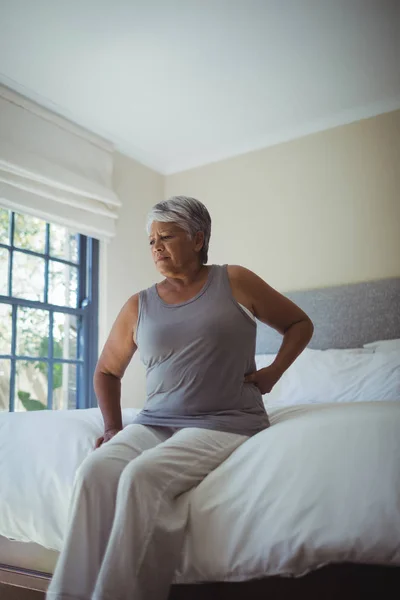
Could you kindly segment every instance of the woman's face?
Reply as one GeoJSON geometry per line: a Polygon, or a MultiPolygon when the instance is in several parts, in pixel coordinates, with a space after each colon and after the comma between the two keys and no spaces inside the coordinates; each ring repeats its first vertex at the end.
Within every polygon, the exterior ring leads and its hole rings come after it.
{"type": "Polygon", "coordinates": [[[186,231],[181,228],[175,223],[166,223],[153,221],[150,231],[149,240],[152,256],[158,271],[165,276],[169,274],[178,273],[182,271],[191,264],[199,261],[199,251],[203,244],[203,233],[199,232],[194,239],[190,238],[186,231]]]}

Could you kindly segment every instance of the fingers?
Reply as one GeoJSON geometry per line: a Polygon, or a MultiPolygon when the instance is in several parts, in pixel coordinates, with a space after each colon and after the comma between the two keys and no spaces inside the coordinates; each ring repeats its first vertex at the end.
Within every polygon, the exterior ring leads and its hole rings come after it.
{"type": "Polygon", "coordinates": [[[102,444],[104,440],[104,439],[105,438],[101,437],[96,440],[95,449],[99,448],[102,444]]]}
{"type": "Polygon", "coordinates": [[[255,372],[245,376],[245,377],[244,381],[247,383],[256,383],[257,379],[257,373],[255,372]]]}

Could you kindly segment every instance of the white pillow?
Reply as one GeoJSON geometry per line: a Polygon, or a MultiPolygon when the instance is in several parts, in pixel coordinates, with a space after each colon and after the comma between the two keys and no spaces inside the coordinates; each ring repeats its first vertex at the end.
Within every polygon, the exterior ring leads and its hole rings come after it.
{"type": "Polygon", "coordinates": [[[374,351],[380,351],[378,352],[396,350],[400,351],[400,339],[393,339],[389,340],[381,340],[365,344],[364,343],[363,349],[371,349],[374,351]]]}
{"type": "MultiPolygon", "coordinates": [[[[322,351],[305,349],[284,374],[270,393],[264,395],[264,401],[269,406],[278,406],[298,404],[363,401],[382,400],[400,400],[400,352],[395,351],[382,353],[367,351],[330,350],[322,351]]],[[[258,370],[272,363],[276,355],[256,355],[256,364],[258,370]]]]}

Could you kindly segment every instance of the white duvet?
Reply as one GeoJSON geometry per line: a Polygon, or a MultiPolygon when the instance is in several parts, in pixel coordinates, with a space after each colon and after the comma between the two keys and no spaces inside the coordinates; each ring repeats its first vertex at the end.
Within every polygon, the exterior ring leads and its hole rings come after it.
{"type": "MultiPolygon", "coordinates": [[[[271,427],[248,441],[190,493],[190,515],[182,565],[175,578],[179,582],[190,582],[220,580],[233,581],[268,575],[300,575],[327,563],[348,561],[383,564],[400,565],[400,402],[374,402],[295,406],[270,411],[271,427]]],[[[66,528],[74,473],[79,465],[92,449],[95,439],[101,433],[102,419],[98,409],[76,411],[0,414],[0,535],[22,541],[32,541],[59,551],[66,528]]],[[[129,423],[136,411],[124,410],[124,424],[129,423]]]]}

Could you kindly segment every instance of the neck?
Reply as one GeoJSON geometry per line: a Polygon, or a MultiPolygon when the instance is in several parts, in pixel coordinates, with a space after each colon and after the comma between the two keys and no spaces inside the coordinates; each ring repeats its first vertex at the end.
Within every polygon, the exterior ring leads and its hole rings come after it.
{"type": "Polygon", "coordinates": [[[203,278],[208,271],[208,266],[197,263],[198,262],[188,265],[183,268],[178,272],[165,274],[166,282],[172,287],[176,289],[181,289],[190,286],[203,278]]]}

